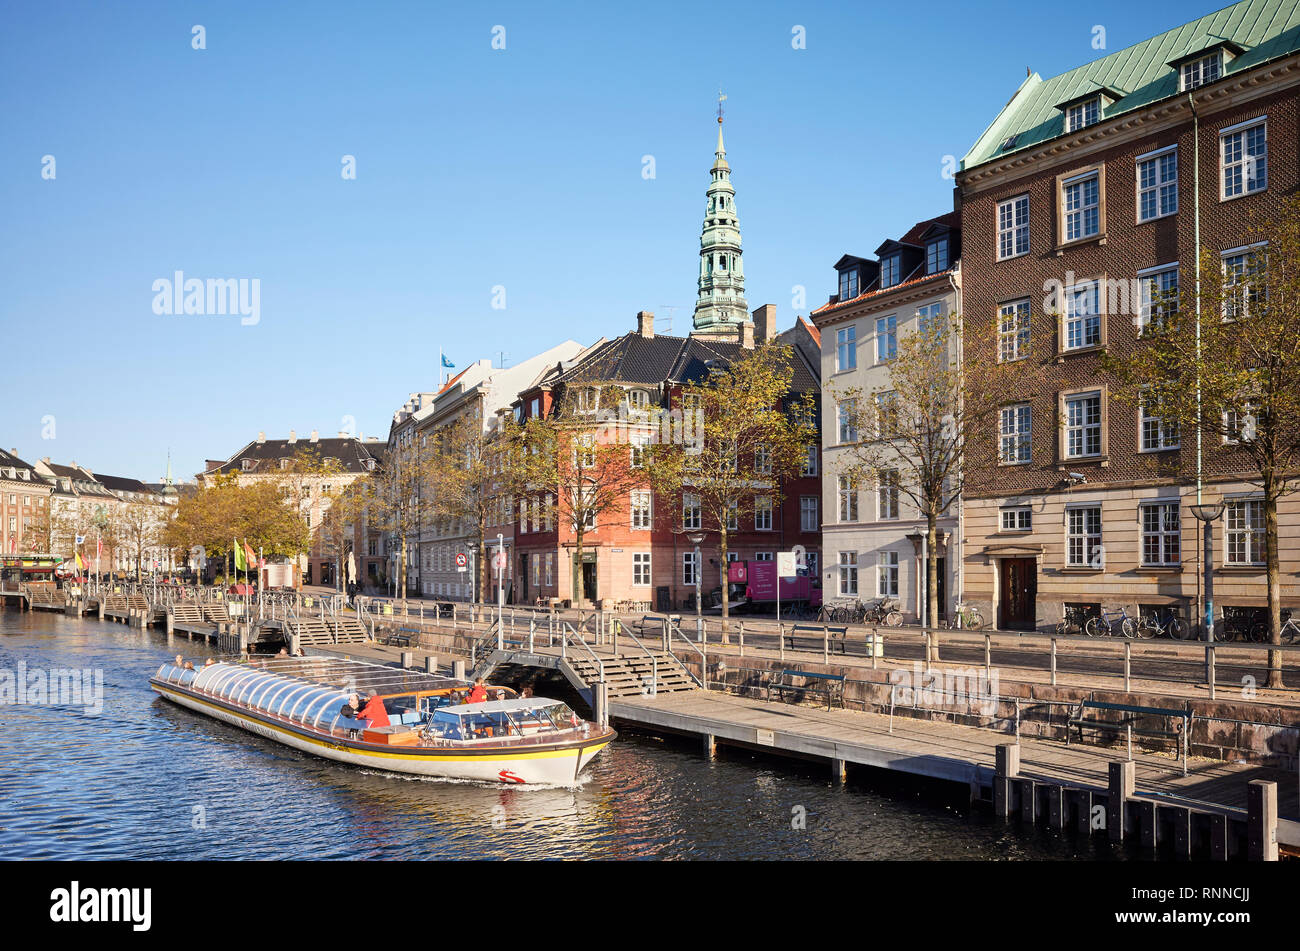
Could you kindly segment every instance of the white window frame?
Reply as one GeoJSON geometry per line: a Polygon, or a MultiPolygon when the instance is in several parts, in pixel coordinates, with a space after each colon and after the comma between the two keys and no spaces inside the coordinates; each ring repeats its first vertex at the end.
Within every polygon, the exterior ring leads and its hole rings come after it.
{"type": "Polygon", "coordinates": [[[649,587],[652,583],[651,552],[635,552],[632,556],[632,587],[649,587]]]}
{"type": "Polygon", "coordinates": [[[851,325],[837,331],[836,344],[836,372],[856,369],[856,325],[851,325]]]}
{"type": "Polygon", "coordinates": [[[805,457],[801,464],[800,475],[803,477],[814,477],[818,475],[819,465],[819,447],[815,444],[810,444],[806,449],[805,457]]]}
{"type": "Polygon", "coordinates": [[[856,523],[860,520],[859,513],[859,490],[847,475],[839,475],[837,483],[839,523],[856,523]]]}
{"type": "Polygon", "coordinates": [[[1265,535],[1263,498],[1257,497],[1226,499],[1224,518],[1224,566],[1260,567],[1265,564],[1265,535]],[[1235,551],[1240,551],[1243,557],[1235,557],[1235,551]]]}
{"type": "Polygon", "coordinates": [[[1102,326],[1101,285],[1097,278],[1078,282],[1064,290],[1065,311],[1062,321],[1062,352],[1071,352],[1101,346],[1103,342],[1102,326]],[[1080,301],[1089,302],[1091,310],[1079,310],[1080,301]]]}
{"type": "Polygon", "coordinates": [[[702,508],[700,495],[692,493],[685,493],[682,500],[682,522],[684,530],[699,530],[702,525],[702,508]]]}
{"type": "Polygon", "coordinates": [[[1101,232],[1101,182],[1100,169],[1092,169],[1086,172],[1062,180],[1060,197],[1062,212],[1063,233],[1062,238],[1063,243],[1087,240],[1099,236],[1101,232]],[[1091,194],[1088,187],[1090,180],[1092,184],[1091,194]]]}
{"type": "Polygon", "coordinates": [[[895,469],[881,470],[878,477],[876,494],[877,502],[877,521],[897,521],[900,517],[900,506],[899,471],[895,469]]]}
{"type": "Polygon", "coordinates": [[[631,526],[632,530],[648,530],[652,527],[653,517],[653,500],[652,493],[648,490],[633,490],[630,495],[631,526]]]}
{"type": "Polygon", "coordinates": [[[1005,466],[1026,464],[1032,461],[1032,407],[1030,403],[1017,403],[1001,408],[999,416],[999,464],[1005,466]]]}
{"type": "Polygon", "coordinates": [[[839,595],[844,596],[857,596],[859,591],[858,562],[858,553],[854,551],[840,551],[838,555],[838,577],[839,595]]]}
{"type": "Polygon", "coordinates": [[[1220,50],[1181,64],[1179,68],[1179,84],[1180,92],[1186,92],[1218,80],[1223,74],[1223,52],[1220,50]]]}
{"type": "Polygon", "coordinates": [[[1141,287],[1141,295],[1139,317],[1139,335],[1151,324],[1154,315],[1162,320],[1166,317],[1177,314],[1181,284],[1179,262],[1139,270],[1137,274],[1141,287]]]}
{"type": "Polygon", "coordinates": [[[1070,394],[1064,398],[1065,425],[1064,459],[1084,459],[1102,456],[1104,448],[1104,402],[1102,390],[1092,390],[1085,392],[1070,394]],[[1077,420],[1071,414],[1071,404],[1082,404],[1092,400],[1096,401],[1096,420],[1090,420],[1087,415],[1087,408],[1082,409],[1081,414],[1077,420]],[[1095,428],[1097,451],[1088,451],[1089,435],[1095,428]],[[1072,435],[1076,434],[1082,451],[1074,452],[1072,435]]]}
{"type": "Polygon", "coordinates": [[[1009,506],[1000,509],[1000,532],[1006,532],[1027,533],[1033,530],[1032,510],[1031,506],[1009,506]]]}
{"type": "Polygon", "coordinates": [[[773,517],[774,507],[772,498],[768,496],[756,496],[754,500],[754,531],[771,531],[773,527],[773,517]]]}
{"type": "Polygon", "coordinates": [[[1180,565],[1182,556],[1180,500],[1176,499],[1146,499],[1139,504],[1142,565],[1148,567],[1167,567],[1180,565]],[[1156,551],[1157,558],[1150,558],[1149,551],[1153,546],[1156,551]],[[1170,511],[1174,514],[1172,523],[1167,519],[1170,511]],[[1154,516],[1154,529],[1152,521],[1154,516]]]}
{"type": "Polygon", "coordinates": [[[1268,186],[1268,145],[1267,116],[1265,115],[1219,130],[1220,201],[1225,201],[1265,191],[1268,186]],[[1249,152],[1253,141],[1258,145],[1259,140],[1250,135],[1256,129],[1262,129],[1262,154],[1249,152]]]}
{"type": "Polygon", "coordinates": [[[856,399],[845,399],[837,402],[837,429],[838,441],[841,446],[858,442],[858,432],[856,428],[856,399]]]}
{"type": "Polygon", "coordinates": [[[1028,254],[1030,250],[1029,195],[1025,193],[999,202],[996,207],[997,260],[1006,260],[1028,254]]]}
{"type": "Polygon", "coordinates": [[[819,496],[800,496],[800,530],[804,532],[816,532],[819,527],[819,496]]]}
{"type": "Polygon", "coordinates": [[[897,357],[897,314],[891,314],[876,318],[875,324],[876,332],[876,364],[888,363],[897,357]]]}
{"type": "Polygon", "coordinates": [[[883,598],[899,598],[900,564],[901,559],[897,551],[880,551],[878,555],[877,572],[877,596],[883,598]]]}
{"type": "Polygon", "coordinates": [[[1140,155],[1135,159],[1135,178],[1136,198],[1135,211],[1137,223],[1144,223],[1177,214],[1179,205],[1178,182],[1178,146],[1175,144],[1140,155]],[[1154,205],[1154,214],[1143,215],[1143,197],[1150,197],[1154,205]],[[1144,169],[1152,172],[1151,181],[1144,185],[1143,178],[1144,169]]]}
{"type": "Polygon", "coordinates": [[[682,584],[693,588],[696,584],[696,562],[694,550],[682,552],[682,584]]]}
{"type": "Polygon", "coordinates": [[[1104,567],[1104,556],[1102,511],[1100,503],[1068,506],[1065,511],[1066,522],[1065,531],[1065,559],[1067,567],[1079,568],[1104,567]],[[1098,552],[1102,554],[1103,565],[1094,565],[1094,559],[1098,552]],[[1095,513],[1095,532],[1094,527],[1091,513],[1095,513]]]}
{"type": "Polygon", "coordinates": [[[1176,421],[1167,424],[1161,416],[1147,412],[1146,397],[1140,393],[1138,407],[1138,426],[1139,452],[1144,453],[1163,452],[1180,448],[1180,429],[1176,421]],[[1148,439],[1148,435],[1154,435],[1153,439],[1148,439]]]}
{"type": "Polygon", "coordinates": [[[1100,122],[1102,115],[1101,97],[1098,95],[1079,103],[1069,106],[1066,111],[1065,132],[1074,132],[1100,122]]]}
{"type": "Polygon", "coordinates": [[[998,355],[999,362],[1012,362],[1029,357],[1031,338],[1031,303],[1029,297],[1005,302],[999,305],[998,336],[999,340],[998,355]]]}

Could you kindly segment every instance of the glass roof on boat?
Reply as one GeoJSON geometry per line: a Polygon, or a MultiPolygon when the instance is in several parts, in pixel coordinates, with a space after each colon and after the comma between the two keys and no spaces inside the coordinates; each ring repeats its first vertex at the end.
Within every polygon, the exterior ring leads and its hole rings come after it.
{"type": "MultiPolygon", "coordinates": [[[[221,678],[222,689],[230,671],[239,671],[245,677],[268,674],[366,695],[394,695],[469,687],[468,682],[422,672],[329,656],[313,655],[304,657],[255,657],[243,662],[221,662],[201,669],[194,685],[201,689],[213,689],[218,683],[217,675],[208,673],[220,669],[226,672],[221,678]]],[[[254,695],[245,693],[245,701],[254,695]]]]}
{"type": "Polygon", "coordinates": [[[487,701],[470,704],[463,704],[444,707],[440,709],[439,713],[459,715],[479,713],[483,714],[500,713],[511,713],[535,710],[540,708],[559,705],[561,701],[533,697],[535,698],[517,698],[495,701],[487,701]]]}

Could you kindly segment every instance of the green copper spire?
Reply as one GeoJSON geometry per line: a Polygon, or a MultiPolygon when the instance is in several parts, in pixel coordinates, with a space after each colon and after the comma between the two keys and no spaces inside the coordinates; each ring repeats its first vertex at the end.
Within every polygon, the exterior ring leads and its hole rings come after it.
{"type": "Polygon", "coordinates": [[[697,302],[694,313],[694,330],[700,332],[724,330],[750,319],[744,293],[744,281],[740,232],[723,140],[721,103],[725,96],[719,95],[718,140],[714,163],[711,170],[711,183],[706,192],[707,204],[701,239],[697,302]]]}

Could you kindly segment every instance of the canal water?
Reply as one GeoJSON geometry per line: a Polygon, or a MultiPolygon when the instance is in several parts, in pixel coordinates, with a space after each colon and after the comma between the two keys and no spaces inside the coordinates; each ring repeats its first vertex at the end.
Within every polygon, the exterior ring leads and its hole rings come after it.
{"type": "Polygon", "coordinates": [[[146,681],[161,661],[180,653],[199,663],[208,655],[200,643],[106,622],[0,608],[0,675],[64,668],[102,671],[103,711],[27,702],[0,706],[0,858],[84,859],[647,858],[680,859],[1117,859],[1105,845],[1005,824],[984,810],[967,808],[964,788],[904,782],[876,771],[851,771],[848,784],[836,786],[823,767],[721,749],[715,762],[705,760],[694,743],[626,734],[599,756],[581,788],[525,789],[398,777],[322,761],[172,705],[153,694],[146,681]]]}

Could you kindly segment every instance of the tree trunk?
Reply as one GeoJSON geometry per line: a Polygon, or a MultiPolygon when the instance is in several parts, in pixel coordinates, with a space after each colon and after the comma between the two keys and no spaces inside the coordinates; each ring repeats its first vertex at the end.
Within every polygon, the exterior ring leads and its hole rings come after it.
{"type": "MultiPolygon", "coordinates": [[[[728,573],[728,537],[726,527],[725,515],[721,521],[719,554],[720,553],[721,597],[722,617],[722,629],[721,644],[729,644],[729,596],[728,573]]],[[[699,568],[702,572],[702,564],[699,568]]]]}
{"type": "MultiPolygon", "coordinates": [[[[1265,473],[1264,484],[1264,507],[1269,640],[1272,646],[1281,647],[1280,562],[1278,546],[1277,481],[1273,473],[1265,473]]],[[[1269,650],[1268,655],[1269,670],[1266,687],[1277,689],[1284,688],[1282,676],[1282,653],[1278,650],[1269,650]]]]}
{"type": "MultiPolygon", "coordinates": [[[[927,514],[926,589],[926,626],[932,629],[938,629],[938,606],[936,602],[937,586],[937,518],[932,509],[927,514]]],[[[939,646],[933,634],[927,641],[930,646],[930,655],[927,659],[927,666],[939,661],[939,646]]]]}

